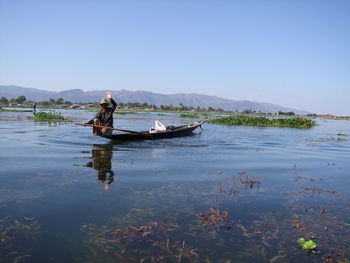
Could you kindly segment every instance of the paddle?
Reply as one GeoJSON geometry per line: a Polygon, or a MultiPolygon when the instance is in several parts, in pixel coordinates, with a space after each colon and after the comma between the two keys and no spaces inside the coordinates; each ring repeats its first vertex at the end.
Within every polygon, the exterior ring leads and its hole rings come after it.
{"type": "Polygon", "coordinates": [[[130,130],[114,128],[105,126],[90,124],[78,123],[74,123],[75,125],[86,126],[101,128],[104,128],[114,130],[125,132],[133,133],[145,136],[152,136],[148,134],[147,133],[134,131],[130,130]]]}

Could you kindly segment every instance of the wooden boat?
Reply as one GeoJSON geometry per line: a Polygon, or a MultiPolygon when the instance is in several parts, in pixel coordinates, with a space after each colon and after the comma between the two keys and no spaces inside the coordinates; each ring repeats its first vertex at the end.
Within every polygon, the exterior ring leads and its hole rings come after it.
{"type": "Polygon", "coordinates": [[[106,138],[114,140],[148,140],[157,139],[170,138],[191,135],[196,128],[200,127],[204,123],[202,122],[194,122],[196,123],[169,128],[169,127],[164,131],[155,131],[157,132],[143,131],[138,132],[118,133],[112,134],[111,137],[104,137],[106,138]]]}

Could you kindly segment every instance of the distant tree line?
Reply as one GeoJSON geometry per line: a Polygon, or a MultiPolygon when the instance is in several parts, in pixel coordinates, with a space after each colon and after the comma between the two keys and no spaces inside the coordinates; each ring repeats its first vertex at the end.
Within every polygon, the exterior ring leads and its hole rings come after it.
{"type": "MultiPolygon", "coordinates": [[[[29,105],[35,102],[31,100],[27,100],[25,96],[23,96],[23,95],[16,98],[7,99],[6,97],[1,97],[0,100],[0,105],[9,105],[14,104],[29,105]]],[[[66,101],[62,98],[55,99],[51,98],[47,101],[43,101],[37,102],[37,105],[46,106],[66,105],[72,105],[72,102],[68,101],[66,101]]]]}
{"type": "Polygon", "coordinates": [[[277,115],[292,116],[296,115],[295,114],[294,112],[286,112],[278,111],[277,115]]]}
{"type": "MultiPolygon", "coordinates": [[[[142,103],[136,102],[129,102],[125,103],[121,102],[118,102],[118,107],[125,108],[144,109],[148,109],[164,111],[180,111],[187,112],[185,111],[208,112],[217,112],[219,113],[224,112],[246,114],[273,115],[270,113],[266,113],[249,109],[244,110],[240,112],[238,110],[232,111],[225,111],[221,108],[205,107],[199,107],[187,106],[180,102],[178,106],[170,105],[160,105],[159,107],[154,104],[149,104],[146,102],[142,103]]],[[[37,106],[52,107],[59,106],[70,106],[74,104],[70,101],[66,101],[61,97],[57,99],[51,98],[49,100],[37,102],[37,106]]],[[[27,105],[31,105],[34,101],[27,101],[25,96],[18,96],[20,97],[8,99],[4,97],[0,97],[0,105],[18,104],[27,105]]],[[[293,112],[287,112],[279,111],[276,115],[294,116],[296,114],[293,112]]],[[[89,105],[92,107],[99,107],[98,102],[93,102],[91,103],[80,103],[80,105],[89,105]]]]}
{"type": "Polygon", "coordinates": [[[154,104],[143,103],[131,102],[124,103],[120,102],[119,104],[118,102],[118,106],[123,107],[136,108],[147,109],[151,108],[152,109],[166,111],[203,111],[224,112],[224,110],[222,109],[216,109],[212,107],[205,108],[198,107],[200,106],[195,107],[191,106],[186,106],[182,103],[179,103],[179,106],[169,105],[160,105],[159,107],[154,104]]]}
{"type": "Polygon", "coordinates": [[[0,100],[0,104],[2,105],[6,105],[14,103],[18,104],[22,104],[27,101],[25,96],[20,96],[16,98],[12,98],[9,100],[5,97],[1,97],[0,100]]]}
{"type": "Polygon", "coordinates": [[[52,98],[50,98],[50,99],[46,101],[42,101],[38,102],[38,105],[45,106],[50,106],[65,105],[69,106],[73,104],[71,101],[66,101],[62,98],[61,97],[57,99],[56,100],[52,98]]]}

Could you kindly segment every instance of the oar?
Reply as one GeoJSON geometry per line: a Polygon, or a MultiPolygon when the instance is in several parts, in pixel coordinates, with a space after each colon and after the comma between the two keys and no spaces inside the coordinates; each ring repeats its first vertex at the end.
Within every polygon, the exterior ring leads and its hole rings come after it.
{"type": "Polygon", "coordinates": [[[133,133],[145,136],[152,136],[148,134],[147,133],[134,131],[130,130],[114,128],[105,126],[91,124],[77,123],[73,123],[76,125],[87,126],[100,128],[104,128],[114,130],[125,132],[133,133]]]}

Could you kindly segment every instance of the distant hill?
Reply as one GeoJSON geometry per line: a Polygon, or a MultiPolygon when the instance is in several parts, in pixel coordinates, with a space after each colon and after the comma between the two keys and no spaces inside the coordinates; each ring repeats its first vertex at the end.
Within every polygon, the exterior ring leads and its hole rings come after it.
{"type": "MultiPolygon", "coordinates": [[[[267,103],[262,103],[244,100],[231,100],[219,97],[192,93],[186,93],[172,94],[168,95],[146,91],[111,90],[117,102],[136,102],[152,104],[159,106],[162,105],[170,105],[177,106],[181,103],[186,106],[201,107],[211,107],[234,111],[236,110],[241,111],[249,109],[257,111],[274,113],[279,111],[288,112],[292,111],[298,114],[307,114],[308,112],[285,107],[278,105],[267,103]]],[[[65,100],[78,103],[83,102],[95,102],[106,96],[106,90],[85,91],[78,89],[65,90],[60,92],[56,92],[31,88],[27,88],[16,86],[8,86],[0,85],[0,97],[13,98],[23,95],[29,100],[38,101],[48,100],[52,98],[56,99],[61,97],[65,100]]]]}

